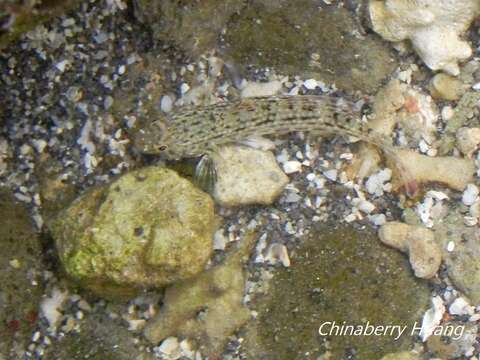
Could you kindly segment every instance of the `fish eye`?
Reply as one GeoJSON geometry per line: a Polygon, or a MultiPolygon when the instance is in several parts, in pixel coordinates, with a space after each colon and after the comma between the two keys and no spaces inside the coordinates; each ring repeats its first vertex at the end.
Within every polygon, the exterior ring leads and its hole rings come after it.
{"type": "Polygon", "coordinates": [[[158,147],[158,150],[163,152],[164,151],[168,148],[167,147],[166,145],[162,145],[158,147]]]}

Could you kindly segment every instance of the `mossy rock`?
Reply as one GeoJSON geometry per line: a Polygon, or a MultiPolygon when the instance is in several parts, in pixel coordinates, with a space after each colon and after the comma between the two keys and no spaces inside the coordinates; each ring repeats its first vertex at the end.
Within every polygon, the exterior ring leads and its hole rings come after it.
{"type": "Polygon", "coordinates": [[[155,167],[147,167],[126,174],[109,184],[93,189],[74,201],[68,208],[59,213],[51,228],[59,254],[60,259],[68,275],[82,285],[102,296],[111,297],[132,295],[140,289],[150,287],[161,287],[190,277],[202,271],[212,252],[212,238],[216,222],[213,202],[209,195],[200,190],[187,180],[182,178],[173,171],[165,168],[155,167]]]}
{"type": "Polygon", "coordinates": [[[0,191],[0,296],[0,321],[1,325],[0,338],[0,359],[3,355],[7,358],[20,358],[19,352],[22,353],[31,340],[31,333],[37,325],[39,305],[44,288],[40,285],[40,277],[43,270],[41,246],[27,210],[17,202],[11,195],[0,191]]]}
{"type": "Polygon", "coordinates": [[[321,8],[318,1],[308,0],[294,1],[277,3],[254,1],[237,16],[232,17],[226,32],[225,39],[228,54],[237,66],[252,65],[256,67],[271,67],[283,73],[305,77],[314,77],[329,83],[335,83],[338,88],[346,90],[359,90],[366,93],[374,92],[396,67],[393,55],[383,42],[373,35],[365,34],[350,11],[334,6],[321,8]]]}
{"type": "Polygon", "coordinates": [[[358,230],[349,227],[336,229],[325,226],[316,231],[292,251],[292,267],[279,269],[269,285],[270,290],[264,298],[259,300],[255,309],[258,313],[257,321],[248,328],[245,349],[250,359],[317,359],[320,355],[330,352],[333,359],[345,359],[354,355],[357,360],[369,360],[378,359],[391,352],[409,350],[415,337],[410,336],[414,325],[419,326],[422,315],[429,305],[430,293],[426,283],[414,278],[406,257],[398,252],[382,245],[373,231],[368,229],[358,230]],[[334,322],[338,325],[365,325],[368,320],[371,325],[407,325],[407,330],[398,340],[393,336],[319,336],[319,327],[326,322],[334,322]]]}

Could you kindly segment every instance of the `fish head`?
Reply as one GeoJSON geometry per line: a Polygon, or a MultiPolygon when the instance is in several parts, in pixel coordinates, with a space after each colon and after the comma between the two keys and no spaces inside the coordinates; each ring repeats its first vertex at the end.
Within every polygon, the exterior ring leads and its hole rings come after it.
{"type": "Polygon", "coordinates": [[[148,154],[160,154],[168,151],[169,145],[169,135],[168,129],[164,121],[159,120],[151,122],[147,125],[139,130],[138,131],[134,138],[134,144],[137,149],[142,152],[148,154]]]}

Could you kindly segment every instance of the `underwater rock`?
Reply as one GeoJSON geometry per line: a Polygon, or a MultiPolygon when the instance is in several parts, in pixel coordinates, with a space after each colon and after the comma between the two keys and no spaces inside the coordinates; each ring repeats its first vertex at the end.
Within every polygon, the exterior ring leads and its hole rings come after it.
{"type": "Polygon", "coordinates": [[[440,324],[445,329],[443,335],[432,335],[427,342],[428,349],[435,355],[441,359],[456,359],[461,358],[463,354],[468,357],[472,356],[476,342],[476,337],[478,329],[477,325],[470,323],[466,323],[451,321],[440,324]]]}
{"type": "Polygon", "coordinates": [[[400,352],[388,354],[381,358],[381,360],[421,360],[421,358],[419,354],[415,352],[411,351],[403,351],[405,352],[400,352]]]}
{"type": "Polygon", "coordinates": [[[359,230],[352,227],[340,228],[323,224],[312,228],[310,237],[300,240],[291,250],[291,267],[277,267],[271,280],[264,286],[261,294],[251,294],[250,307],[259,315],[247,325],[241,352],[248,359],[273,359],[280,360],[303,359],[308,351],[310,359],[320,359],[330,353],[330,359],[343,359],[354,353],[358,359],[379,359],[386,354],[396,351],[408,350],[413,340],[410,333],[415,321],[418,327],[420,318],[429,305],[430,295],[426,282],[415,278],[403,255],[379,242],[374,232],[368,228],[359,230]],[[328,331],[328,322],[334,322],[338,325],[365,325],[367,321],[372,325],[405,324],[410,331],[397,339],[393,336],[351,336],[319,335],[319,327],[327,322],[323,329],[328,331]]]}
{"type": "Polygon", "coordinates": [[[473,153],[476,151],[480,144],[480,127],[473,128],[463,127],[457,130],[456,136],[457,144],[458,148],[463,154],[469,158],[472,158],[473,153]]]}
{"type": "Polygon", "coordinates": [[[268,205],[275,201],[287,184],[289,180],[279,167],[273,154],[272,153],[244,146],[223,146],[219,151],[219,156],[215,157],[215,163],[217,170],[218,181],[216,182],[214,192],[214,197],[217,202],[224,206],[232,206],[252,204],[261,204],[268,205]]]}
{"type": "Polygon", "coordinates": [[[457,63],[468,58],[472,55],[472,49],[468,43],[459,38],[468,28],[473,19],[480,13],[480,3],[476,0],[419,0],[415,1],[405,0],[370,0],[369,5],[370,17],[374,31],[381,35],[385,40],[397,42],[409,39],[418,54],[429,68],[433,70],[443,70],[452,75],[458,75],[460,71],[457,63]]]}
{"type": "Polygon", "coordinates": [[[224,36],[226,48],[226,54],[234,65],[245,71],[250,66],[272,68],[284,74],[320,80],[328,84],[335,84],[337,88],[345,90],[359,90],[363,93],[370,93],[376,90],[396,67],[395,57],[385,44],[373,34],[366,34],[351,12],[334,4],[330,5],[314,0],[280,1],[270,2],[256,0],[250,2],[238,15],[231,18],[224,36]]]}
{"type": "Polygon", "coordinates": [[[0,300],[0,349],[0,358],[5,355],[5,359],[18,359],[23,358],[25,349],[31,341],[31,333],[38,325],[38,309],[44,287],[40,285],[41,275],[44,269],[42,262],[42,251],[40,241],[33,227],[28,211],[22,206],[10,195],[1,190],[0,195],[0,300]]]}
{"type": "Polygon", "coordinates": [[[82,1],[78,0],[31,0],[27,1],[19,0],[7,0],[0,2],[0,49],[4,48],[11,42],[18,38],[23,33],[32,29],[39,24],[62,14],[72,9],[82,1]]]}
{"type": "Polygon", "coordinates": [[[151,342],[155,344],[172,335],[196,339],[205,346],[199,350],[211,360],[220,359],[229,337],[250,319],[250,312],[242,302],[246,278],[242,268],[252,249],[257,239],[254,233],[249,233],[242,239],[238,249],[229,255],[223,264],[214,267],[196,277],[174,285],[166,289],[163,305],[158,315],[148,323],[144,331],[145,337],[151,342]]]}
{"type": "Polygon", "coordinates": [[[94,189],[79,197],[66,209],[58,214],[56,221],[51,225],[51,231],[56,243],[59,255],[67,274],[82,285],[103,296],[113,297],[123,295],[130,296],[138,289],[148,287],[161,287],[190,277],[202,271],[212,252],[212,240],[215,229],[215,219],[212,199],[173,171],[165,168],[147,167],[126,174],[106,185],[94,189]]]}
{"type": "Polygon", "coordinates": [[[415,226],[393,221],[385,223],[379,230],[379,237],[382,242],[399,250],[409,255],[410,263],[417,277],[428,279],[434,276],[437,272],[440,266],[442,258],[441,250],[434,237],[434,233],[429,229],[419,226],[415,226]]]}
{"type": "Polygon", "coordinates": [[[143,23],[151,27],[155,38],[164,42],[170,42],[174,44],[190,56],[196,56],[210,49],[214,48],[222,30],[226,25],[231,16],[241,10],[244,5],[244,0],[212,0],[188,2],[173,0],[151,1],[153,0],[134,0],[134,12],[137,19],[143,23]]]}
{"type": "Polygon", "coordinates": [[[480,241],[480,234],[476,226],[466,226],[464,222],[464,217],[459,207],[450,209],[446,217],[433,228],[435,232],[435,236],[440,242],[443,250],[443,258],[445,262],[448,275],[455,287],[464,293],[472,302],[474,306],[480,305],[480,241]],[[454,244],[453,251],[447,251],[449,242],[454,244]]]}
{"type": "Polygon", "coordinates": [[[472,127],[478,125],[476,119],[480,112],[480,109],[478,105],[480,102],[480,91],[467,91],[458,102],[454,110],[453,116],[448,121],[445,128],[444,133],[442,136],[441,143],[439,147],[439,153],[443,155],[451,151],[455,145],[456,133],[461,127],[472,127]]]}
{"type": "MultiPolygon", "coordinates": [[[[404,171],[409,174],[409,180],[415,180],[417,184],[425,184],[434,182],[441,183],[451,188],[459,191],[463,191],[467,185],[473,181],[473,176],[476,170],[474,162],[470,159],[460,158],[452,156],[434,157],[421,154],[409,149],[398,149],[397,153],[398,159],[404,167],[404,171]]],[[[401,177],[394,177],[393,187],[396,189],[406,184],[400,183],[401,177]]],[[[391,163],[391,167],[395,170],[395,163],[391,163]]]]}
{"type": "Polygon", "coordinates": [[[463,82],[452,76],[440,73],[435,75],[432,79],[430,83],[430,92],[433,97],[436,98],[453,101],[461,98],[466,89],[466,86],[464,86],[463,82]]]}

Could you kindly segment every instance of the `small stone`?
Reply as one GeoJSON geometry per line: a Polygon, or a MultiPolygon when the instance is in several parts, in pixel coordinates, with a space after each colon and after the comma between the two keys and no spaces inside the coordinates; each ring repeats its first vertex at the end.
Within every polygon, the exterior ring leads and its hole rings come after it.
{"type": "Polygon", "coordinates": [[[298,161],[292,160],[293,161],[288,161],[283,164],[283,168],[285,173],[287,174],[291,174],[296,172],[300,172],[302,168],[302,164],[298,161]]]}
{"type": "Polygon", "coordinates": [[[332,181],[336,181],[338,172],[336,169],[330,169],[332,170],[328,170],[324,172],[323,171],[323,175],[329,180],[332,181]]]}
{"type": "Polygon", "coordinates": [[[219,155],[215,160],[218,180],[215,185],[214,193],[214,197],[217,202],[224,206],[232,206],[252,204],[271,204],[281,193],[289,180],[279,167],[272,153],[243,146],[239,146],[232,145],[222,147],[219,155]]]}
{"type": "Polygon", "coordinates": [[[166,95],[162,96],[160,106],[160,107],[163,112],[168,113],[172,110],[173,104],[173,100],[170,96],[166,95]]]}
{"type": "Polygon", "coordinates": [[[282,244],[272,244],[267,251],[267,254],[264,259],[272,264],[280,263],[285,267],[289,267],[290,265],[290,261],[287,248],[282,244]]]}
{"type": "Polygon", "coordinates": [[[440,296],[436,296],[432,298],[432,306],[424,315],[422,322],[421,329],[419,334],[423,342],[424,342],[431,336],[435,329],[440,323],[446,310],[442,300],[440,296]]]}
{"type": "Polygon", "coordinates": [[[280,81],[275,80],[275,81],[266,82],[260,83],[262,82],[246,82],[246,83],[241,90],[241,94],[240,94],[242,98],[252,97],[265,96],[271,96],[277,94],[282,89],[283,85],[280,81]]]}
{"type": "Polygon", "coordinates": [[[74,201],[69,207],[62,211],[50,227],[64,268],[68,275],[80,284],[102,296],[124,298],[132,296],[145,287],[161,287],[171,283],[188,278],[203,270],[212,253],[212,239],[215,229],[214,203],[209,196],[171,170],[152,166],[129,172],[110,183],[87,192],[74,201]]]}
{"type": "Polygon", "coordinates": [[[453,252],[455,248],[455,243],[453,241],[449,241],[447,245],[447,251],[449,252],[453,252]]]}
{"type": "Polygon", "coordinates": [[[175,337],[169,337],[164,340],[163,340],[158,349],[163,354],[169,357],[170,358],[179,358],[180,356],[180,347],[178,339],[175,337]]]}
{"type": "Polygon", "coordinates": [[[309,80],[305,80],[303,84],[308,90],[314,90],[317,86],[317,81],[314,79],[307,79],[309,80]]]}
{"type": "Polygon", "coordinates": [[[180,91],[182,95],[186,93],[190,90],[190,86],[186,83],[182,83],[180,87],[180,91]]]}
{"type": "Polygon", "coordinates": [[[416,276],[427,279],[433,277],[437,272],[440,266],[442,258],[441,250],[435,240],[434,234],[432,231],[421,226],[415,226],[393,221],[388,222],[379,229],[379,237],[382,242],[399,250],[408,253],[410,262],[416,276]]]}
{"type": "Polygon", "coordinates": [[[64,303],[67,298],[68,293],[60,291],[57,287],[52,292],[51,296],[44,299],[41,304],[41,311],[43,315],[47,320],[50,327],[55,328],[62,316],[62,314],[60,311],[64,303]]]}
{"type": "Polygon", "coordinates": [[[13,268],[15,269],[19,269],[21,265],[19,260],[17,259],[13,259],[9,261],[9,265],[13,268]]]}
{"type": "Polygon", "coordinates": [[[475,184],[468,184],[462,196],[462,201],[466,206],[470,206],[474,204],[478,199],[479,192],[480,192],[478,188],[475,184]]]}
{"type": "Polygon", "coordinates": [[[474,307],[469,304],[464,297],[460,297],[456,299],[455,299],[451,305],[449,307],[449,313],[453,315],[473,315],[474,313],[474,307]]]}
{"type": "Polygon", "coordinates": [[[366,200],[361,200],[358,205],[357,204],[358,209],[364,213],[369,214],[375,209],[375,205],[372,203],[366,200]]]}
{"type": "Polygon", "coordinates": [[[430,85],[431,87],[431,94],[434,98],[438,98],[452,101],[460,99],[460,98],[465,90],[462,82],[456,78],[452,76],[442,73],[437,73],[433,78],[430,85]]]}
{"type": "Polygon", "coordinates": [[[457,145],[460,151],[465,155],[470,158],[471,158],[473,154],[478,148],[480,144],[480,128],[472,128],[462,127],[457,131],[456,135],[457,145]]]}
{"type": "Polygon", "coordinates": [[[213,249],[216,250],[225,250],[226,245],[228,241],[228,239],[225,235],[223,229],[220,229],[215,232],[213,242],[213,249]]]}

